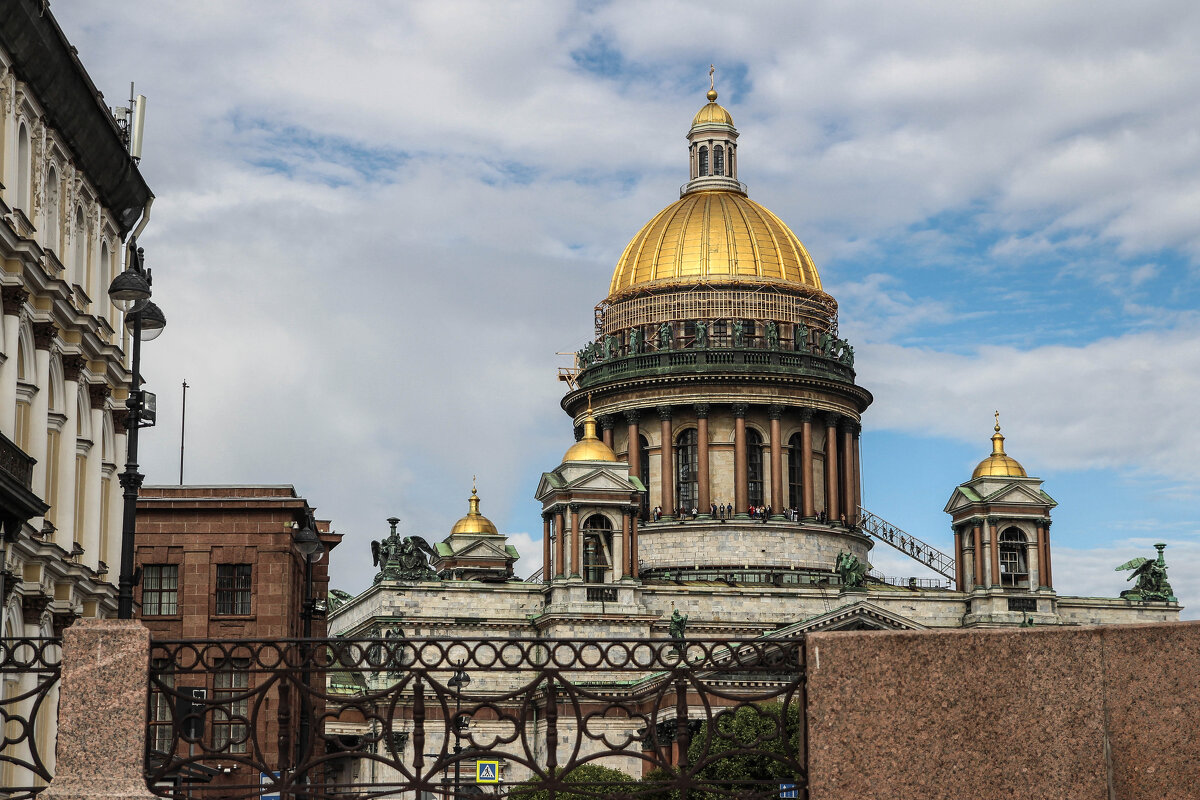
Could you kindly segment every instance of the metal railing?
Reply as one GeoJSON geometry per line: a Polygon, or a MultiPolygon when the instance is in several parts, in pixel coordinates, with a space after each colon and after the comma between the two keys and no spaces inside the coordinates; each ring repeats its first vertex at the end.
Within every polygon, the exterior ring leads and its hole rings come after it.
{"type": "Polygon", "coordinates": [[[0,718],[3,737],[0,741],[0,774],[4,779],[0,786],[0,798],[7,800],[21,800],[34,797],[45,788],[52,776],[47,762],[55,746],[54,729],[57,710],[53,702],[60,676],[61,639],[56,638],[0,638],[0,718]]]}
{"type": "Polygon", "coordinates": [[[269,641],[153,641],[150,706],[152,758],[146,781],[160,797],[190,798],[427,796],[451,798],[479,794],[518,798],[562,797],[567,790],[598,798],[778,798],[781,782],[795,785],[798,798],[807,796],[804,639],[769,640],[600,639],[588,640],[407,638],[398,632],[394,638],[269,641]],[[298,714],[312,721],[313,736],[304,747],[291,734],[298,714]]]}
{"type": "Polygon", "coordinates": [[[860,515],[859,524],[860,528],[878,540],[889,545],[951,581],[955,581],[955,562],[953,558],[934,547],[872,513],[861,506],[859,510],[860,515]]]}

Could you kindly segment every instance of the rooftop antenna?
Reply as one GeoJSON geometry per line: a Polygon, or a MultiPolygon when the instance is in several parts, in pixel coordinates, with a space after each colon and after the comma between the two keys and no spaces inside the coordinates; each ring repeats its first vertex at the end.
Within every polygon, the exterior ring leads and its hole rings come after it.
{"type": "Polygon", "coordinates": [[[179,486],[184,485],[184,455],[186,423],[186,395],[189,385],[185,378],[182,383],[182,392],[183,398],[182,402],[181,423],[180,467],[179,474],[179,486]]]}
{"type": "Polygon", "coordinates": [[[131,81],[130,93],[129,152],[135,163],[139,163],[142,155],[142,146],[146,104],[147,98],[143,95],[134,95],[134,83],[131,81]]]}

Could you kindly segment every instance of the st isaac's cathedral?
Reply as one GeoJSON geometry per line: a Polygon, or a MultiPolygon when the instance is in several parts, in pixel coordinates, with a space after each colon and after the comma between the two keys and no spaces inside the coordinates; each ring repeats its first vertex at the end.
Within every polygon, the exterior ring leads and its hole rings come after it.
{"type": "Polygon", "coordinates": [[[685,617],[688,634],[703,637],[795,636],[806,631],[1150,622],[1178,620],[1180,608],[1168,591],[1115,598],[1065,597],[1054,592],[1050,516],[1056,502],[1006,449],[998,418],[989,452],[967,480],[951,490],[947,508],[955,542],[948,554],[860,507],[860,421],[874,398],[856,379],[853,346],[839,337],[837,301],[824,291],[816,265],[794,233],[774,214],[751,199],[739,176],[738,130],[712,89],[687,130],[688,179],[677,200],[658,213],[632,238],[617,264],[606,296],[595,308],[595,335],[563,376],[569,388],[560,404],[576,423],[576,437],[557,466],[542,475],[533,495],[543,508],[543,568],[527,581],[512,576],[517,552],[482,512],[474,489],[465,516],[435,545],[393,532],[375,547],[379,571],[373,586],[356,597],[332,598],[330,634],[350,636],[523,637],[665,637],[672,617],[685,617]],[[869,568],[875,546],[896,548],[945,579],[887,579],[869,568]]]}

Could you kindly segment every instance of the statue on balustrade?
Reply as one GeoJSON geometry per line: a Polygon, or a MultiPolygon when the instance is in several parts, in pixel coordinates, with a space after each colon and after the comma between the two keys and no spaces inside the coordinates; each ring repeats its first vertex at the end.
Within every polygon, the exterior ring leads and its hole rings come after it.
{"type": "Polygon", "coordinates": [[[659,332],[659,350],[667,350],[671,349],[671,341],[672,337],[671,324],[664,322],[660,325],[659,332]]]}
{"type": "Polygon", "coordinates": [[[1158,552],[1157,560],[1140,557],[1135,558],[1116,568],[1116,571],[1134,570],[1127,580],[1138,579],[1135,588],[1121,592],[1121,597],[1133,600],[1153,600],[1169,602],[1178,602],[1167,579],[1167,568],[1163,554],[1166,544],[1154,544],[1158,552]]]}
{"type": "Polygon", "coordinates": [[[397,530],[398,518],[393,517],[388,520],[391,525],[391,532],[384,540],[371,542],[373,565],[382,569],[374,578],[375,585],[385,580],[414,581],[439,579],[429,563],[429,558],[436,556],[435,552],[426,540],[418,536],[401,537],[397,530]]]}
{"type": "Polygon", "coordinates": [[[732,328],[733,343],[733,347],[738,348],[743,348],[746,346],[745,327],[741,319],[734,320],[732,328]]]}
{"type": "Polygon", "coordinates": [[[872,568],[870,564],[857,558],[854,554],[847,552],[839,552],[835,568],[842,581],[843,588],[849,590],[863,590],[865,586],[867,573],[872,568]]]}
{"type": "Polygon", "coordinates": [[[633,328],[629,334],[629,352],[631,355],[640,353],[642,349],[642,332],[640,328],[633,328]]]}
{"type": "Polygon", "coordinates": [[[611,335],[606,335],[604,341],[604,360],[608,361],[615,357],[617,350],[617,338],[611,335]]]}
{"type": "Polygon", "coordinates": [[[703,321],[697,321],[695,324],[695,347],[701,349],[706,349],[708,346],[708,325],[703,321]]]}
{"type": "Polygon", "coordinates": [[[766,322],[765,331],[768,349],[775,350],[779,349],[779,333],[777,324],[772,320],[766,322]]]}
{"type": "Polygon", "coordinates": [[[669,625],[669,635],[674,641],[674,648],[676,652],[682,656],[685,639],[685,629],[688,619],[688,615],[682,615],[677,608],[673,610],[669,625]]]}
{"type": "Polygon", "coordinates": [[[797,352],[807,353],[810,352],[809,329],[803,322],[799,322],[794,327],[794,347],[797,352]]]}
{"type": "Polygon", "coordinates": [[[843,342],[844,347],[841,354],[840,361],[843,364],[849,367],[853,367],[854,363],[854,348],[847,342],[843,342]]]}
{"type": "Polygon", "coordinates": [[[828,331],[821,334],[819,342],[819,350],[822,355],[826,357],[831,357],[832,353],[834,338],[828,331]]]}

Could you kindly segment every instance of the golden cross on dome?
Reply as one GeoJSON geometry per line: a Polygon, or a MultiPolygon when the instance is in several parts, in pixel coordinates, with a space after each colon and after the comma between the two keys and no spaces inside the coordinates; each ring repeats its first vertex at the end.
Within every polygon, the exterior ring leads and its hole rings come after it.
{"type": "Polygon", "coordinates": [[[709,77],[710,75],[710,90],[715,90],[715,77],[714,79],[715,71],[715,66],[712,64],[710,64],[709,77]]]}
{"type": "Polygon", "coordinates": [[[476,494],[476,489],[477,479],[475,475],[473,475],[472,484],[472,495],[476,494]]]}
{"type": "Polygon", "coordinates": [[[998,409],[995,413],[995,426],[994,430],[998,432],[1000,431],[999,417],[999,413],[998,409]]]}

